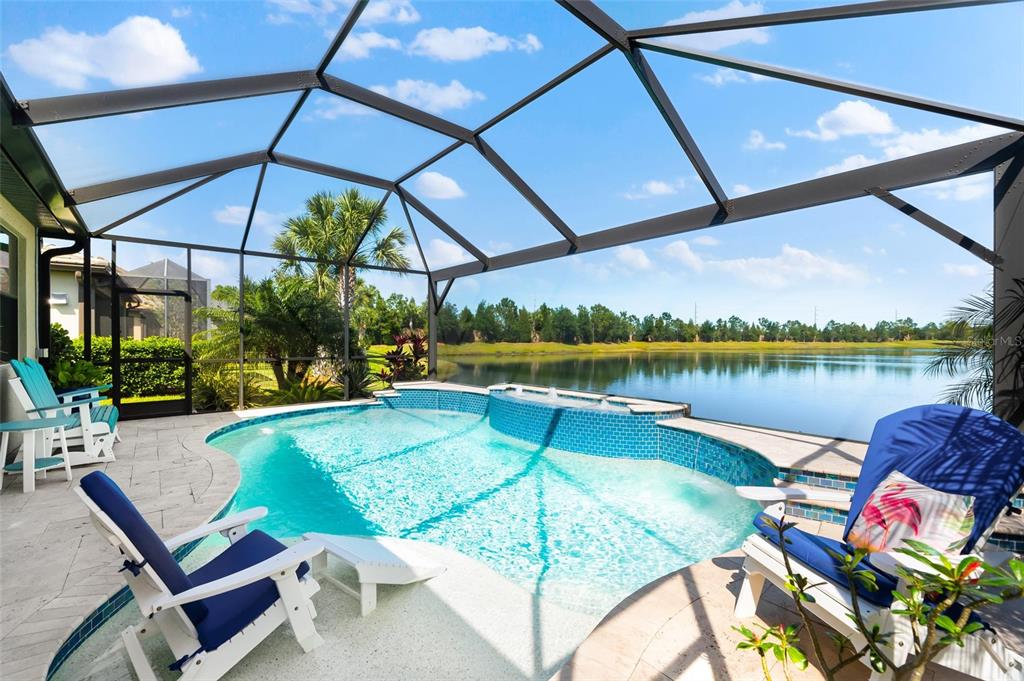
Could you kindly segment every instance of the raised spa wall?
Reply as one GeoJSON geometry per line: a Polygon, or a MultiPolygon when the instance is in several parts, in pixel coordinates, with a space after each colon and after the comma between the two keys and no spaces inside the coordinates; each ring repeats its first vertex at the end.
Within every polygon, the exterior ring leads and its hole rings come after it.
{"type": "Polygon", "coordinates": [[[562,450],[606,457],[664,461],[716,477],[731,485],[773,485],[779,469],[758,452],[702,434],[685,430],[667,422],[687,414],[685,405],[640,401],[619,402],[630,408],[616,411],[576,407],[519,398],[504,385],[489,391],[475,391],[401,387],[396,390],[378,394],[378,399],[386,408],[407,409],[429,409],[477,414],[487,417],[492,428],[517,439],[562,450]]]}

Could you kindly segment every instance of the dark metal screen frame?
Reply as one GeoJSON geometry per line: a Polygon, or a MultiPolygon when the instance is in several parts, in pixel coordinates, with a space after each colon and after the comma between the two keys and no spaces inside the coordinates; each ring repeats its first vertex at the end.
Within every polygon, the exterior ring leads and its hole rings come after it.
{"type": "MultiPolygon", "coordinates": [[[[432,323],[439,308],[436,284],[445,281],[445,295],[455,278],[744,220],[872,195],[995,266],[997,282],[1024,280],[1024,256],[1000,245],[1018,241],[1022,212],[1006,208],[1017,187],[997,181],[997,240],[993,252],[967,240],[957,231],[892,194],[895,190],[985,172],[1019,179],[1024,150],[1024,120],[791,70],[657,42],[658,38],[703,33],[1016,2],[1021,0],[895,0],[832,6],[627,30],[590,0],[557,0],[567,11],[602,38],[606,44],[474,130],[465,127],[327,73],[331,62],[365,10],[368,0],[356,0],[315,69],[29,100],[15,101],[5,80],[2,84],[4,151],[32,184],[56,220],[68,230],[111,241],[113,254],[119,241],[237,254],[240,259],[240,287],[244,286],[244,256],[282,257],[245,248],[268,164],[276,164],[386,191],[382,204],[393,194],[398,196],[422,258],[422,250],[408,211],[408,204],[473,256],[476,262],[431,271],[424,258],[424,270],[409,268],[398,271],[428,277],[428,313],[432,323]],[[962,119],[992,124],[1013,131],[970,143],[740,197],[728,197],[643,52],[654,51],[697,62],[713,64],[962,119]],[[625,58],[709,192],[712,204],[582,235],[563,221],[542,198],[482,137],[486,131],[615,51],[625,58]],[[31,128],[38,125],[289,92],[301,93],[266,149],[67,190],[31,128]],[[313,90],[322,90],[453,139],[448,147],[393,180],[276,152],[276,148],[313,90]],[[410,193],[405,183],[426,168],[468,143],[559,233],[560,240],[510,253],[489,256],[410,193]],[[228,173],[258,164],[261,168],[244,234],[238,249],[116,235],[111,230],[228,173]],[[191,180],[191,185],[91,232],[75,205],[191,180]]],[[[431,334],[432,359],[436,358],[436,334],[431,334]]],[[[1006,298],[997,293],[997,309],[1006,298]]]]}

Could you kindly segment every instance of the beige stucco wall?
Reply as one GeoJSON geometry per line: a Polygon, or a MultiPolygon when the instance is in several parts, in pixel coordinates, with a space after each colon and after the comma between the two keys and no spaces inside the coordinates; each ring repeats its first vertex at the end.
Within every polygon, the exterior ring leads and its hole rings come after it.
{"type": "MultiPolygon", "coordinates": [[[[18,351],[21,357],[35,357],[37,344],[37,324],[36,301],[38,288],[37,271],[37,261],[38,241],[35,227],[0,194],[0,220],[5,228],[18,239],[18,259],[17,263],[18,275],[19,330],[18,351]]],[[[4,420],[20,420],[27,417],[14,397],[7,381],[14,375],[9,365],[3,362],[0,366],[0,417],[4,420]]],[[[11,439],[11,451],[20,445],[20,437],[15,434],[11,439]]]]}
{"type": "Polygon", "coordinates": [[[75,272],[51,270],[51,294],[66,294],[67,302],[63,304],[50,304],[50,317],[52,322],[57,323],[64,327],[72,339],[79,338],[81,325],[80,314],[79,283],[75,272]]]}

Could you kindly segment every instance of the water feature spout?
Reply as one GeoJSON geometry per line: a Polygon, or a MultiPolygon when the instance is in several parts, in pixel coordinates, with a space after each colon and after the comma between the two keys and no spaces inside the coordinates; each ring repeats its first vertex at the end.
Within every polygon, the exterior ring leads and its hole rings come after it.
{"type": "Polygon", "coordinates": [[[516,385],[514,391],[516,395],[522,395],[523,393],[523,387],[519,385],[516,385]]]}
{"type": "Polygon", "coordinates": [[[549,400],[554,401],[558,399],[558,394],[556,388],[550,386],[547,393],[549,400]]]}
{"type": "Polygon", "coordinates": [[[611,404],[609,402],[607,398],[601,398],[599,405],[599,409],[603,410],[607,410],[611,408],[611,404]]]}

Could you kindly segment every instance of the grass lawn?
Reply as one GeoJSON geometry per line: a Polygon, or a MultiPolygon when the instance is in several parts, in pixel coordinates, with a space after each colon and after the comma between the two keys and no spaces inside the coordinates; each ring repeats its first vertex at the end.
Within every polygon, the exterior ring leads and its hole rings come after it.
{"type": "Polygon", "coordinates": [[[572,345],[552,342],[531,343],[479,342],[456,345],[439,344],[439,356],[451,358],[474,356],[507,355],[580,355],[649,352],[759,352],[763,351],[782,352],[790,351],[795,352],[841,350],[904,349],[928,349],[942,347],[947,341],[914,341],[870,342],[710,342],[647,342],[601,343],[572,345]]]}

